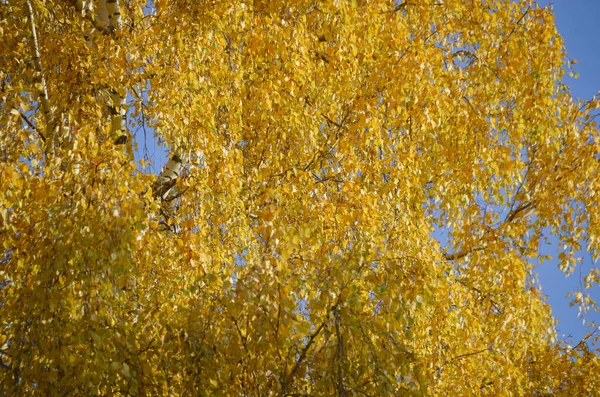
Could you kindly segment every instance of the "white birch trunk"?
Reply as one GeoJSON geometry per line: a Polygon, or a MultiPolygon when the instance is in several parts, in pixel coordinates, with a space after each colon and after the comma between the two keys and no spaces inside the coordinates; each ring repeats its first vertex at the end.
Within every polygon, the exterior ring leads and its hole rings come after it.
{"type": "Polygon", "coordinates": [[[70,4],[72,4],[82,17],[91,21],[94,28],[102,32],[106,30],[108,26],[108,14],[106,10],[106,2],[103,7],[100,3],[96,8],[96,12],[94,16],[93,0],[68,0],[70,4]]]}
{"type": "Polygon", "coordinates": [[[120,4],[119,0],[107,0],[106,4],[107,8],[109,21],[109,25],[112,30],[117,30],[121,28],[121,23],[120,4]]]}
{"type": "Polygon", "coordinates": [[[85,1],[83,0],[69,0],[81,14],[81,16],[85,18],[89,16],[91,16],[92,8],[92,0],[85,1]]]}
{"type": "Polygon", "coordinates": [[[111,124],[111,137],[114,141],[115,144],[123,144],[127,142],[126,123],[126,98],[117,91],[116,91],[111,94],[112,107],[111,124]]]}
{"type": "Polygon", "coordinates": [[[180,176],[183,169],[183,159],[176,153],[167,163],[157,178],[153,186],[153,196],[157,198],[166,199],[168,192],[175,184],[177,179],[180,176]]]}
{"type": "MultiPolygon", "coordinates": [[[[97,0],[95,3],[95,14],[92,20],[94,26],[99,32],[113,34],[122,29],[122,19],[120,9],[120,0],[97,0]]],[[[127,90],[123,89],[115,89],[110,93],[111,117],[111,122],[110,135],[116,144],[121,144],[127,142],[127,135],[126,116],[127,112],[126,103],[127,90]]],[[[183,169],[184,156],[176,153],[172,157],[163,168],[152,187],[154,198],[166,199],[169,192],[175,184],[183,169]]],[[[92,1],[76,0],[69,0],[84,17],[87,15],[91,16],[92,1]]]]}
{"type": "MultiPolygon", "coordinates": [[[[127,142],[128,138],[126,130],[126,116],[127,112],[126,107],[126,91],[124,90],[116,89],[111,95],[113,109],[111,123],[111,136],[115,144],[123,144],[127,142]]],[[[121,21],[120,4],[119,0],[99,0],[105,8],[108,28],[111,33],[114,33],[121,30],[121,21]]]]}
{"type": "Polygon", "coordinates": [[[96,28],[103,30],[109,25],[109,16],[107,8],[107,0],[99,0],[96,5],[95,12],[95,18],[94,23],[96,28]]]}

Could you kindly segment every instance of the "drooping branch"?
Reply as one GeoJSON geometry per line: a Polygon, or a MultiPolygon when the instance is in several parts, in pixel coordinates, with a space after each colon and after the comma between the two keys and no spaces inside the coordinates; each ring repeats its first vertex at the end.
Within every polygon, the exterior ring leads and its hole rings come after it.
{"type": "Polygon", "coordinates": [[[34,66],[38,75],[39,85],[38,99],[40,103],[46,125],[46,136],[49,140],[44,139],[46,146],[46,154],[50,153],[54,150],[55,136],[55,120],[54,113],[49,101],[47,87],[41,59],[33,8],[30,0],[27,0],[27,4],[32,37],[30,41],[30,45],[34,66]]]}

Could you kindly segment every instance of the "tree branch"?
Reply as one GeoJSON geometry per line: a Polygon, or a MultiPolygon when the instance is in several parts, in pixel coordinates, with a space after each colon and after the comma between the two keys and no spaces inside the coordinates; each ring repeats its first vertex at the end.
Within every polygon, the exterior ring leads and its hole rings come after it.
{"type": "Polygon", "coordinates": [[[29,17],[31,28],[32,39],[30,43],[31,50],[34,66],[39,75],[40,85],[38,95],[46,125],[46,135],[49,138],[47,143],[45,135],[43,140],[46,144],[46,152],[49,153],[53,151],[55,138],[55,121],[54,114],[49,101],[46,82],[41,59],[33,8],[30,0],[26,0],[29,13],[29,17]]]}
{"type": "Polygon", "coordinates": [[[458,355],[454,357],[449,360],[450,361],[460,360],[460,359],[475,355],[480,354],[482,353],[490,350],[489,346],[488,348],[481,349],[481,350],[469,353],[458,355]]]}
{"type": "Polygon", "coordinates": [[[44,134],[30,121],[24,113],[19,110],[20,117],[28,124],[30,128],[37,132],[41,139],[44,143],[46,142],[46,138],[44,134]]]}
{"type": "MultiPolygon", "coordinates": [[[[534,201],[529,201],[524,203],[523,203],[516,208],[510,210],[505,219],[500,225],[509,223],[513,221],[518,215],[529,208],[533,207],[535,203],[534,201]]],[[[484,250],[484,248],[476,246],[476,247],[468,249],[463,250],[457,253],[451,253],[453,254],[446,253],[442,253],[444,260],[449,261],[457,260],[462,258],[473,252],[484,250]]]]}
{"type": "Polygon", "coordinates": [[[474,248],[462,250],[457,253],[451,253],[453,254],[446,253],[442,253],[444,259],[448,261],[452,261],[460,259],[474,252],[481,251],[485,248],[481,247],[474,247],[474,248]]]}
{"type": "Polygon", "coordinates": [[[343,371],[342,356],[345,354],[343,342],[343,337],[341,333],[340,326],[341,321],[340,316],[339,310],[335,310],[335,326],[337,341],[336,359],[337,363],[337,375],[338,389],[337,393],[339,397],[345,396],[345,391],[343,371]]]}
{"type": "Polygon", "coordinates": [[[508,223],[515,219],[517,215],[521,212],[525,210],[533,205],[533,201],[528,201],[530,202],[523,203],[515,209],[512,209],[507,215],[505,219],[504,223],[508,223]]]}
{"type": "Polygon", "coordinates": [[[338,128],[343,128],[343,125],[332,120],[326,115],[325,114],[321,114],[321,115],[325,120],[331,124],[335,125],[338,128]]]}
{"type": "Polygon", "coordinates": [[[317,337],[323,329],[325,325],[329,319],[329,315],[332,311],[336,310],[340,302],[339,297],[337,302],[330,308],[326,315],[326,317],[316,330],[308,337],[308,341],[300,353],[300,355],[290,373],[285,377],[283,382],[281,395],[285,396],[289,394],[287,392],[301,364],[304,360],[310,348],[314,342],[317,337]]]}

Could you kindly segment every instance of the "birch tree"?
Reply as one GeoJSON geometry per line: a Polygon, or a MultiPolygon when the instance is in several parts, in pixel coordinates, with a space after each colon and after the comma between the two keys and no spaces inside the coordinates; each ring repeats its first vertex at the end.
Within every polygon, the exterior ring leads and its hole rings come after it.
{"type": "Polygon", "coordinates": [[[592,395],[599,387],[595,324],[582,342],[557,340],[553,316],[534,274],[551,259],[539,249],[548,238],[559,242],[552,255],[566,275],[581,270],[584,283],[571,297],[583,314],[598,307],[588,293],[600,280],[597,268],[583,265],[577,253],[584,250],[597,262],[600,242],[597,98],[576,101],[561,80],[571,65],[554,25],[551,10],[532,1],[278,1],[4,0],[0,2],[0,237],[0,390],[6,395],[372,395],[592,395]],[[150,174],[139,147],[147,134],[150,146],[160,142],[169,152],[160,171],[150,174]]]}

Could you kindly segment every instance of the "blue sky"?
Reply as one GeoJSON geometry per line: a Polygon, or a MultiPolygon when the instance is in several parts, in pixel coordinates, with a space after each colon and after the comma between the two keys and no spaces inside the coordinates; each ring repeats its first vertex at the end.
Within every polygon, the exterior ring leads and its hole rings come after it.
{"type": "MultiPolygon", "coordinates": [[[[574,71],[579,74],[579,78],[575,79],[565,76],[564,82],[569,85],[573,96],[582,99],[589,99],[600,90],[600,0],[555,0],[553,4],[555,17],[558,33],[563,37],[568,57],[578,61],[574,71]]],[[[587,329],[578,318],[578,307],[569,307],[569,302],[565,295],[579,287],[583,278],[592,265],[591,257],[583,252],[584,261],[581,274],[578,268],[572,275],[567,278],[558,269],[555,262],[545,262],[538,270],[541,284],[544,291],[552,308],[554,316],[560,320],[558,327],[559,338],[565,338],[572,337],[575,344],[584,337],[587,329]]],[[[586,318],[600,324],[600,313],[588,312],[586,318]]],[[[592,299],[600,303],[600,288],[596,287],[591,291],[592,299]]],[[[549,4],[544,1],[539,1],[543,5],[549,4]]]]}

